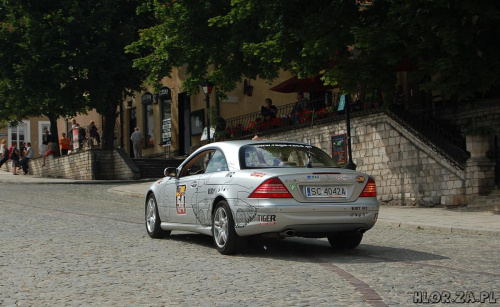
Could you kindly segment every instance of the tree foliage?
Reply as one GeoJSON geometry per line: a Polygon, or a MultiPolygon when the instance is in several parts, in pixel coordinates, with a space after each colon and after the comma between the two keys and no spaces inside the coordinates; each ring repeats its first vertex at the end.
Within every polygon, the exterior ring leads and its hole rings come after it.
{"type": "Polygon", "coordinates": [[[57,135],[56,120],[61,117],[70,117],[94,108],[105,117],[103,138],[104,148],[111,148],[117,111],[117,107],[132,90],[139,90],[145,75],[132,67],[133,56],[125,53],[124,47],[138,39],[138,29],[148,26],[149,19],[137,14],[138,1],[130,0],[120,1],[116,0],[98,1],[83,0],[37,1],[5,0],[0,5],[0,19],[2,23],[0,31],[0,101],[3,106],[0,111],[0,116],[5,119],[13,120],[42,115],[48,116],[51,122],[52,133],[57,135]]]}
{"type": "Polygon", "coordinates": [[[347,92],[361,85],[392,92],[396,81],[396,71],[410,69],[424,91],[438,90],[451,96],[467,98],[499,87],[499,26],[499,2],[495,0],[476,1],[468,0],[379,0],[375,1],[333,0],[215,0],[211,1],[167,0],[150,0],[141,7],[156,16],[156,25],[142,30],[140,40],[128,47],[129,52],[149,51],[147,55],[136,60],[136,66],[149,72],[149,82],[154,83],[169,75],[173,67],[186,66],[188,77],[184,87],[191,92],[196,92],[203,79],[208,77],[224,91],[231,90],[243,77],[273,80],[281,69],[289,70],[300,77],[312,77],[322,72],[325,84],[339,85],[347,92]]]}

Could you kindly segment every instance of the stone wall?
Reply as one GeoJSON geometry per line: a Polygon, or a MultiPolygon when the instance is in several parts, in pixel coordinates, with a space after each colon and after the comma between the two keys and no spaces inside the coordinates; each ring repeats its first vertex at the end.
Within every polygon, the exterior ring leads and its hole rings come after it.
{"type": "MultiPolygon", "coordinates": [[[[465,188],[466,172],[454,166],[444,160],[426,145],[417,139],[386,115],[381,113],[351,119],[352,150],[353,159],[358,171],[365,172],[376,179],[379,202],[401,205],[421,205],[432,206],[440,204],[446,205],[461,204],[465,201],[465,188]]],[[[266,135],[264,139],[298,141],[309,142],[321,148],[331,155],[332,151],[331,136],[346,133],[345,121],[320,125],[309,128],[299,129],[278,134],[266,135]]]]}
{"type": "MultiPolygon", "coordinates": [[[[47,156],[45,166],[42,167],[43,161],[43,157],[34,158],[29,161],[29,174],[35,176],[44,177],[63,178],[81,180],[136,180],[140,178],[139,170],[124,152],[123,149],[107,150],[93,149],[58,157],[47,156]]],[[[10,160],[8,164],[2,167],[4,170],[11,171],[10,160]]],[[[22,170],[18,173],[23,174],[22,170]]]]}
{"type": "Polygon", "coordinates": [[[500,135],[500,99],[493,99],[491,100],[479,101],[474,103],[460,104],[449,104],[436,111],[436,116],[440,119],[450,123],[455,126],[466,128],[472,125],[481,126],[486,126],[492,128],[496,133],[496,135],[500,135]]]}

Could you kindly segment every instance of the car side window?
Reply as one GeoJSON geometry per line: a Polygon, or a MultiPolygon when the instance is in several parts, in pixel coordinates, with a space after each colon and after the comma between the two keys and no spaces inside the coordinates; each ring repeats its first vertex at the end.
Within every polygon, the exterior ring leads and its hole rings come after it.
{"type": "Polygon", "coordinates": [[[205,173],[217,172],[222,171],[228,171],[228,168],[226,160],[224,155],[220,150],[216,150],[208,162],[207,169],[206,167],[205,173]]]}
{"type": "Polygon", "coordinates": [[[183,177],[188,176],[205,173],[208,165],[215,151],[216,150],[209,150],[202,152],[195,156],[186,163],[181,170],[179,177],[183,177]]]}

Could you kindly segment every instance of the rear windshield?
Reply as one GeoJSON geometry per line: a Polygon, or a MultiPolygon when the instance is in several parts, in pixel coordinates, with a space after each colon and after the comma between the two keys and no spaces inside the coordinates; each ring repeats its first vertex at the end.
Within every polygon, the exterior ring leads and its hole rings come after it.
{"type": "Polygon", "coordinates": [[[331,157],[319,148],[310,145],[270,143],[271,144],[263,144],[247,145],[242,147],[239,153],[241,168],[278,168],[301,167],[307,167],[310,156],[311,167],[339,167],[331,157]]]}

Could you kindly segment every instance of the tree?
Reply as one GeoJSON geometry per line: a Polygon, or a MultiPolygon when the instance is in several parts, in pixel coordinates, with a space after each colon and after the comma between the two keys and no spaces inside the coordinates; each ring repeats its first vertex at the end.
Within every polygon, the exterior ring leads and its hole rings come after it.
{"type": "Polygon", "coordinates": [[[74,116],[91,109],[96,109],[105,119],[102,138],[103,148],[111,149],[113,145],[114,131],[118,105],[123,101],[125,96],[140,88],[145,75],[132,67],[133,56],[125,53],[124,47],[138,39],[138,29],[147,26],[149,19],[136,13],[139,0],[78,1],[74,0],[52,1],[30,1],[8,0],[0,4],[0,16],[2,23],[0,38],[0,99],[4,105],[0,114],[4,118],[15,120],[32,116],[47,115],[51,121],[52,133],[57,135],[56,120],[60,117],[74,116]]]}
{"type": "Polygon", "coordinates": [[[196,92],[203,79],[208,77],[224,91],[231,90],[243,77],[252,78],[258,77],[271,80],[277,77],[279,69],[289,70],[300,77],[312,77],[322,72],[325,84],[340,85],[346,91],[352,91],[359,86],[378,88],[386,92],[394,90],[397,70],[410,69],[424,92],[439,91],[447,95],[463,99],[499,88],[499,27],[499,2],[495,0],[476,1],[468,0],[446,0],[428,1],[424,0],[330,1],[308,0],[223,0],[191,2],[187,0],[167,1],[149,1],[142,9],[154,12],[157,22],[156,26],[142,30],[140,40],[128,47],[130,52],[138,52],[141,48],[152,47],[149,54],[136,60],[136,66],[149,72],[149,82],[154,83],[169,75],[172,68],[186,65],[188,76],[184,87],[191,92],[196,92]]]}
{"type": "Polygon", "coordinates": [[[67,45],[74,46],[75,38],[69,27],[75,20],[64,15],[63,11],[68,10],[73,13],[72,1],[62,1],[56,5],[43,4],[35,1],[30,2],[22,1],[4,1],[0,6],[0,17],[2,21],[0,35],[0,96],[3,106],[0,110],[1,118],[15,122],[27,117],[44,115],[48,117],[51,123],[51,131],[52,135],[58,135],[56,122],[58,118],[68,116],[86,110],[85,98],[78,89],[77,84],[78,78],[72,68],[75,50],[69,50],[67,45]]]}
{"type": "Polygon", "coordinates": [[[352,23],[356,21],[359,11],[354,1],[313,1],[223,0],[194,2],[186,0],[177,1],[155,1],[144,6],[143,10],[154,12],[157,22],[156,26],[142,30],[140,40],[128,47],[129,52],[137,52],[151,45],[150,54],[136,60],[136,66],[150,73],[148,81],[153,84],[171,73],[172,68],[186,65],[188,77],[184,85],[189,92],[197,92],[200,85],[207,77],[224,92],[235,88],[235,83],[241,81],[243,76],[250,78],[275,79],[282,68],[303,76],[317,75],[320,71],[331,67],[335,60],[347,56],[347,46],[354,42],[350,29],[352,23]]]}

